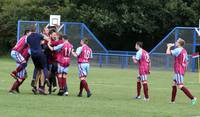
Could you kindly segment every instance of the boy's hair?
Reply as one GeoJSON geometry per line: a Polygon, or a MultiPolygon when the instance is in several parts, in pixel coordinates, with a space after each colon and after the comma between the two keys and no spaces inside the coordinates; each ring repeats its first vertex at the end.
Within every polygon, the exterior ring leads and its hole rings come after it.
{"type": "Polygon", "coordinates": [[[185,44],[185,39],[184,41],[181,37],[180,39],[179,37],[178,42],[180,45],[181,46],[183,47],[185,44]]]}
{"type": "Polygon", "coordinates": [[[136,43],[138,46],[142,48],[143,46],[143,42],[137,41],[136,43]]]}
{"type": "Polygon", "coordinates": [[[25,29],[23,36],[24,35],[28,35],[26,34],[30,32],[30,30],[29,29],[25,29]]]}
{"type": "Polygon", "coordinates": [[[36,28],[33,24],[30,28],[30,32],[36,32],[36,28]]]}
{"type": "Polygon", "coordinates": [[[49,32],[49,34],[53,34],[54,32],[58,32],[54,29],[50,29],[49,32]]]}
{"type": "Polygon", "coordinates": [[[68,36],[66,35],[62,35],[62,38],[65,40],[69,40],[68,36]]]}
{"type": "Polygon", "coordinates": [[[86,44],[90,43],[89,42],[88,38],[83,38],[82,41],[86,44]]]}

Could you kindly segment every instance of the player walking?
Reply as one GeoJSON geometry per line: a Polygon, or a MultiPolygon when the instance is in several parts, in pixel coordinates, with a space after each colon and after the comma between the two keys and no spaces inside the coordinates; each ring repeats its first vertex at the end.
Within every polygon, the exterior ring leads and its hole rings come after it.
{"type": "Polygon", "coordinates": [[[92,95],[89,88],[86,80],[89,70],[89,65],[90,67],[89,63],[90,59],[94,56],[92,56],[92,52],[91,48],[86,44],[88,44],[88,40],[86,39],[82,39],[80,42],[81,46],[77,48],[77,49],[75,53],[74,50],[72,52],[73,56],[77,57],[78,67],[79,71],[80,85],[80,90],[78,96],[78,97],[82,97],[82,92],[84,87],[87,93],[87,97],[90,97],[92,95]]]}
{"type": "Polygon", "coordinates": [[[136,42],[135,47],[137,51],[136,56],[133,56],[132,58],[134,63],[137,64],[138,64],[139,68],[139,74],[137,82],[137,97],[136,95],[135,99],[141,99],[140,93],[141,89],[141,84],[142,82],[144,93],[144,99],[145,101],[149,101],[148,88],[147,74],[148,76],[150,73],[150,58],[148,52],[146,52],[143,48],[142,50],[143,43],[141,42],[136,42]]]}
{"type": "Polygon", "coordinates": [[[170,43],[166,45],[168,46],[167,47],[166,54],[169,55],[175,56],[174,57],[174,72],[175,74],[173,79],[172,88],[172,93],[171,102],[174,103],[175,103],[175,99],[177,91],[177,85],[178,87],[178,88],[182,90],[185,94],[187,96],[191,99],[191,102],[193,106],[196,102],[197,98],[192,95],[189,90],[185,87],[183,83],[185,71],[186,71],[188,59],[187,55],[187,51],[182,47],[185,45],[185,41],[183,39],[179,38],[176,42],[175,44],[170,43]],[[175,46],[177,47],[175,49],[171,50],[171,46],[172,47],[175,46]]]}
{"type": "Polygon", "coordinates": [[[15,93],[15,92],[19,93],[19,87],[24,81],[27,74],[26,73],[26,68],[28,60],[30,56],[28,52],[29,47],[25,45],[25,41],[27,37],[28,36],[30,31],[29,30],[25,30],[24,36],[22,36],[15,46],[13,48],[11,52],[11,57],[16,61],[17,65],[17,69],[11,73],[11,76],[16,79],[16,80],[12,86],[12,87],[9,92],[11,93],[15,93]],[[20,48],[23,46],[26,46],[23,49],[20,48]]]}
{"type": "Polygon", "coordinates": [[[66,41],[62,44],[60,44],[56,46],[52,47],[51,48],[50,42],[48,45],[50,49],[50,50],[58,52],[57,57],[58,67],[57,71],[58,75],[57,74],[58,78],[57,78],[58,80],[59,87],[60,89],[58,95],[68,96],[68,92],[67,81],[68,68],[70,64],[70,58],[71,52],[73,48],[73,46],[69,43],[68,38],[67,36],[63,36],[63,39],[66,41]]]}

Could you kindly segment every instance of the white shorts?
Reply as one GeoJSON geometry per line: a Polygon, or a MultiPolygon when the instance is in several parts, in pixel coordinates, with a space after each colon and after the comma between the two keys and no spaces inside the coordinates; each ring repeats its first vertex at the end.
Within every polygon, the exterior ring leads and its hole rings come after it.
{"type": "Polygon", "coordinates": [[[11,51],[11,56],[16,62],[20,64],[25,63],[26,63],[26,61],[22,55],[18,52],[14,50],[11,51]]]}
{"type": "Polygon", "coordinates": [[[68,67],[65,67],[61,66],[58,62],[58,67],[57,71],[59,74],[64,73],[66,73],[67,75],[68,71],[68,67]]]}
{"type": "Polygon", "coordinates": [[[79,74],[79,78],[84,77],[86,77],[88,74],[90,65],[88,64],[90,63],[80,63],[78,64],[79,74]]]}
{"type": "Polygon", "coordinates": [[[184,75],[178,74],[180,73],[175,73],[174,78],[173,76],[173,81],[175,81],[177,85],[182,85],[184,82],[184,75]]]}
{"type": "Polygon", "coordinates": [[[138,78],[138,80],[143,81],[147,81],[147,75],[139,75],[138,78]]]}
{"type": "MultiPolygon", "coordinates": [[[[17,78],[21,78],[19,79],[24,78],[25,78],[26,70],[27,69],[25,69],[21,70],[21,71],[17,73],[17,78]]],[[[21,64],[17,64],[17,68],[19,65],[21,64]]]]}

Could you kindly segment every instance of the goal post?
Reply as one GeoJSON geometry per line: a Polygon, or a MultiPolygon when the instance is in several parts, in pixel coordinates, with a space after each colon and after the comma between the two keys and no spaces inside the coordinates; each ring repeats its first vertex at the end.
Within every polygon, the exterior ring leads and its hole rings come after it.
{"type": "Polygon", "coordinates": [[[196,61],[197,65],[198,79],[199,84],[200,82],[200,59],[199,52],[195,53],[192,54],[192,58],[196,61]]]}

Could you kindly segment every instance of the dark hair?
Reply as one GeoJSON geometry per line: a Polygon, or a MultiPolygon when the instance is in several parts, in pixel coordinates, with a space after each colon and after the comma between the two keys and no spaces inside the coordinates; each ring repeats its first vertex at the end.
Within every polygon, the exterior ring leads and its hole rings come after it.
{"type": "Polygon", "coordinates": [[[89,42],[88,38],[83,38],[82,41],[86,44],[90,43],[89,42]]]}
{"type": "Polygon", "coordinates": [[[36,28],[33,24],[30,28],[30,32],[36,32],[36,28]]]}
{"type": "Polygon", "coordinates": [[[23,34],[23,35],[27,35],[28,32],[29,34],[30,30],[29,29],[25,29],[25,30],[23,34]]]}
{"type": "Polygon", "coordinates": [[[136,44],[142,48],[143,46],[143,42],[137,41],[136,44]]]}
{"type": "Polygon", "coordinates": [[[51,34],[57,31],[54,29],[50,29],[49,32],[49,34],[51,34]]]}
{"type": "Polygon", "coordinates": [[[62,38],[64,38],[64,40],[68,40],[69,39],[67,35],[62,35],[62,38]]]}

